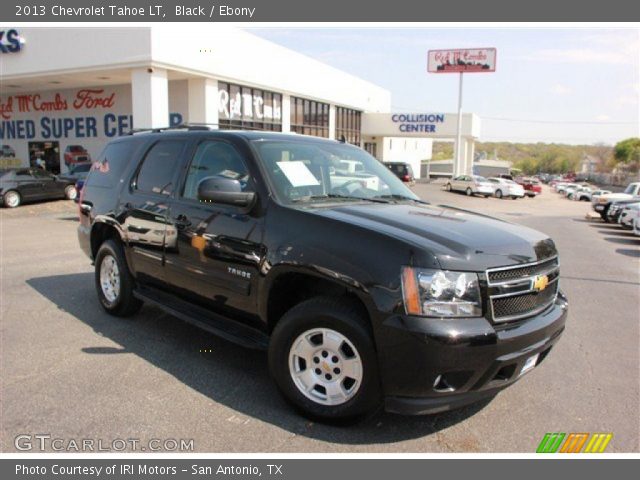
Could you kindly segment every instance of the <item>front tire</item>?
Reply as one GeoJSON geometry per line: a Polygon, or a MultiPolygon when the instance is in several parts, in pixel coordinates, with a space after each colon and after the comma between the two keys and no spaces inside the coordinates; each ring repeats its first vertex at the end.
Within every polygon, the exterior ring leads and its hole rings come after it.
{"type": "Polygon", "coordinates": [[[372,337],[363,313],[353,304],[345,300],[326,297],[316,297],[300,303],[287,312],[277,324],[271,337],[269,348],[269,366],[271,374],[284,397],[300,413],[312,419],[328,422],[344,422],[357,420],[377,410],[381,404],[382,397],[378,374],[377,357],[372,337]]]}
{"type": "Polygon", "coordinates": [[[8,208],[14,208],[18,207],[21,203],[21,198],[20,194],[16,191],[10,190],[3,195],[3,205],[8,208]]]}
{"type": "Polygon", "coordinates": [[[446,183],[445,189],[447,192],[451,192],[452,190],[451,184],[449,182],[447,185],[446,183]]]}
{"type": "Polygon", "coordinates": [[[502,199],[503,198],[503,194],[501,190],[497,190],[495,193],[495,195],[498,199],[502,199]]]}
{"type": "Polygon", "coordinates": [[[121,245],[113,240],[107,240],[99,248],[95,261],[95,283],[99,300],[105,311],[111,315],[125,317],[135,314],[142,307],[142,301],[136,298],[133,293],[134,289],[134,282],[127,265],[121,245]]]}

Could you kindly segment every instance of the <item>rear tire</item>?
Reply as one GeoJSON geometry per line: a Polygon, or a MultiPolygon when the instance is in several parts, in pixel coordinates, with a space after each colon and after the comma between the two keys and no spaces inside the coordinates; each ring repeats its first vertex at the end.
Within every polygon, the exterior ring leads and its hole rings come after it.
{"type": "Polygon", "coordinates": [[[495,195],[498,199],[502,199],[503,198],[503,194],[501,190],[499,188],[497,191],[496,189],[495,195]]]}
{"type": "Polygon", "coordinates": [[[471,196],[473,195],[473,191],[468,187],[466,190],[466,194],[467,196],[471,196]]]}
{"type": "Polygon", "coordinates": [[[134,280],[128,268],[121,245],[113,240],[106,240],[99,248],[95,261],[95,284],[99,300],[105,311],[111,315],[125,317],[135,314],[141,307],[143,302],[134,296],[134,280]]]}
{"type": "Polygon", "coordinates": [[[6,192],[3,196],[3,205],[8,208],[14,208],[18,207],[21,203],[21,197],[19,193],[15,190],[11,190],[6,192]]]}
{"type": "Polygon", "coordinates": [[[286,313],[275,327],[269,345],[269,366],[271,374],[284,398],[303,415],[312,419],[331,423],[352,422],[376,411],[381,405],[382,397],[378,374],[377,357],[371,333],[363,313],[349,301],[330,297],[316,297],[298,304],[286,313]]]}

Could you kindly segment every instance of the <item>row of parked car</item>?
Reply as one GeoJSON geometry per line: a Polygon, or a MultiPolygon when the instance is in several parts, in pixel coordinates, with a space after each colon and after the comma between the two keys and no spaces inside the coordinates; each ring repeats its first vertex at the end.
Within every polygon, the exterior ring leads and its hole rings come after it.
{"type": "Polygon", "coordinates": [[[549,183],[553,190],[562,196],[570,200],[579,201],[591,201],[593,197],[612,193],[610,190],[600,189],[585,183],[583,184],[558,181],[553,181],[549,183]]]}
{"type": "Polygon", "coordinates": [[[453,191],[464,192],[467,196],[478,195],[486,197],[493,196],[500,199],[507,198],[516,199],[526,197],[532,198],[542,193],[541,183],[537,179],[524,177],[519,177],[515,179],[509,175],[504,175],[486,178],[479,175],[461,175],[453,178],[445,184],[446,191],[453,191]]]}
{"type": "Polygon", "coordinates": [[[610,223],[617,223],[623,228],[633,230],[634,234],[640,236],[640,182],[635,182],[628,185],[626,189],[620,193],[607,193],[592,195],[591,201],[593,210],[598,213],[605,222],[610,223]]]}

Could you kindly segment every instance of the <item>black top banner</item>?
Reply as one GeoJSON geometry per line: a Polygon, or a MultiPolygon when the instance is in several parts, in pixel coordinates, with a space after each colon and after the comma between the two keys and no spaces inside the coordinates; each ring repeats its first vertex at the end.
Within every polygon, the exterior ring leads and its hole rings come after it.
{"type": "Polygon", "coordinates": [[[295,0],[184,0],[178,3],[155,0],[59,0],[12,1],[0,2],[0,17],[4,24],[18,22],[265,22],[591,22],[638,21],[640,16],[636,3],[628,0],[610,0],[606,2],[591,0],[537,0],[533,2],[505,0],[470,0],[436,1],[397,0],[385,2],[330,0],[307,2],[295,0]]]}

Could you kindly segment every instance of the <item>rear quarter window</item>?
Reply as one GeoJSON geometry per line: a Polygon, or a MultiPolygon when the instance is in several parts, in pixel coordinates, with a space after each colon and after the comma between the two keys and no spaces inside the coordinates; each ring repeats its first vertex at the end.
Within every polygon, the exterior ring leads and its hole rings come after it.
{"type": "Polygon", "coordinates": [[[134,142],[117,142],[107,145],[98,158],[93,164],[85,183],[86,187],[113,187],[118,184],[125,172],[127,166],[132,160],[132,156],[136,146],[134,142]]]}

